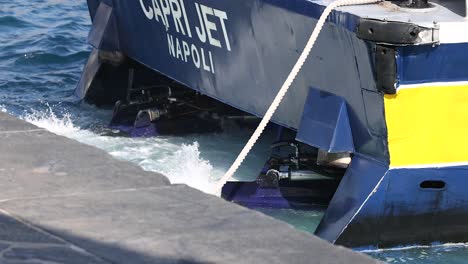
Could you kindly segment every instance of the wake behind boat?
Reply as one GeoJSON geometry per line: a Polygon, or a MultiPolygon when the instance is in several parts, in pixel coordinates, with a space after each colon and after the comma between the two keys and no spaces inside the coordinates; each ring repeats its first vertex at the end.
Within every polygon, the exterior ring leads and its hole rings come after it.
{"type": "MultiPolygon", "coordinates": [[[[328,208],[315,234],[329,241],[351,247],[383,247],[408,244],[430,244],[434,242],[468,242],[468,196],[463,187],[467,180],[468,144],[464,137],[467,133],[468,110],[464,106],[468,99],[468,26],[465,1],[447,1],[431,2],[416,0],[411,2],[381,2],[376,4],[339,7],[330,14],[310,55],[272,118],[270,128],[278,130],[277,142],[273,142],[271,155],[255,182],[228,182],[221,193],[224,198],[247,206],[298,207],[322,206],[328,208]]],[[[77,96],[100,106],[113,105],[114,115],[110,125],[123,129],[133,136],[211,132],[222,130],[228,121],[253,128],[264,115],[303,49],[318,18],[330,1],[287,0],[197,1],[171,0],[87,0],[94,26],[88,38],[93,48],[76,91],[77,96]]]]}

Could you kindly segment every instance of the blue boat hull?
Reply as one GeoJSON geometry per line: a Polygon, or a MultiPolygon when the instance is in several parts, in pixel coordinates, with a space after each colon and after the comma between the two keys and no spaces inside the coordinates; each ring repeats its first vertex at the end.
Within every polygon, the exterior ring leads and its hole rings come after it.
{"type": "MultiPolygon", "coordinates": [[[[352,161],[330,201],[324,217],[315,234],[329,241],[351,247],[384,247],[402,245],[468,241],[468,195],[462,188],[468,181],[468,156],[464,147],[465,138],[444,136],[443,132],[432,132],[424,139],[437,155],[427,154],[424,147],[416,151],[413,142],[417,142],[418,128],[406,133],[397,121],[407,116],[419,121],[424,114],[411,108],[412,100],[431,102],[448,94],[440,106],[464,107],[465,84],[458,84],[468,79],[468,43],[418,46],[381,45],[375,41],[364,40],[356,34],[361,18],[347,12],[333,11],[310,56],[271,122],[298,132],[295,140],[329,152],[347,152],[353,155],[352,161]],[[385,55],[387,50],[395,53],[384,61],[394,62],[394,87],[401,88],[390,93],[381,87],[379,52],[385,55]],[[455,141],[462,142],[460,148],[450,145],[455,141]],[[434,82],[442,82],[434,91],[434,82]]],[[[135,1],[113,0],[88,0],[93,26],[89,39],[95,50],[89,60],[76,92],[83,99],[91,92],[92,80],[102,63],[96,56],[97,51],[121,53],[149,69],[159,73],[207,96],[246,112],[262,117],[302,50],[324,6],[306,0],[259,0],[219,1],[145,0],[135,1]]],[[[245,203],[260,203],[267,192],[252,185],[226,187],[229,199],[245,203]]],[[[457,110],[455,120],[435,125],[465,131],[460,120],[468,120],[466,112],[457,110]]],[[[270,197],[279,197],[272,204],[291,205],[276,192],[271,190],[270,197]]],[[[429,131],[433,124],[420,123],[420,127],[429,131]]],[[[435,116],[434,122],[443,122],[446,118],[435,116]]],[[[429,106],[427,113],[436,114],[429,106]]]]}

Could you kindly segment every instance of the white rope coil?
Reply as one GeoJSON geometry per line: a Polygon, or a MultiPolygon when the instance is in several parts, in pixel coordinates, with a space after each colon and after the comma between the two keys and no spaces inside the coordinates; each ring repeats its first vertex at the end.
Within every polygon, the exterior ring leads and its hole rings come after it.
{"type": "Polygon", "coordinates": [[[219,180],[215,187],[215,193],[220,193],[222,187],[234,174],[240,166],[266,127],[282,100],[288,90],[308,57],[325,23],[327,18],[332,11],[334,9],[340,6],[367,4],[377,3],[383,0],[337,0],[328,5],[320,17],[305,47],[296,63],[271,104],[260,123],[238,156],[224,176],[219,180]]]}

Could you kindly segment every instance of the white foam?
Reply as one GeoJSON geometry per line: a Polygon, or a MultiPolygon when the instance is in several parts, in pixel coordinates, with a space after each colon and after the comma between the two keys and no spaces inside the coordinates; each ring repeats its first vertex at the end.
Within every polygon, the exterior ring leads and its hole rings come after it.
{"type": "Polygon", "coordinates": [[[155,161],[152,159],[146,159],[139,163],[142,167],[148,170],[158,170],[157,165],[159,167],[159,171],[168,177],[172,183],[186,183],[193,187],[208,193],[213,189],[214,183],[217,179],[213,172],[213,167],[210,162],[201,158],[198,141],[191,144],[182,144],[179,149],[178,149],[171,154],[162,156],[155,161]]]}
{"type": "Polygon", "coordinates": [[[398,251],[402,251],[420,249],[425,249],[446,248],[460,248],[458,247],[468,248],[468,243],[445,243],[441,244],[433,243],[435,244],[427,245],[416,245],[400,246],[389,248],[376,249],[372,249],[356,250],[363,253],[378,253],[385,252],[398,251]]]}
{"type": "Polygon", "coordinates": [[[186,184],[192,187],[208,193],[212,190],[215,183],[222,175],[222,171],[215,170],[208,160],[202,159],[197,140],[190,144],[179,143],[178,144],[171,142],[171,138],[134,138],[103,136],[88,130],[81,129],[73,123],[70,114],[66,113],[60,117],[55,114],[53,110],[50,108],[44,112],[34,111],[30,114],[26,114],[23,119],[39,127],[44,128],[56,134],[65,136],[86,144],[101,148],[117,158],[130,161],[140,165],[145,170],[158,172],[163,174],[174,184],[186,184]]]}
{"type": "Polygon", "coordinates": [[[50,107],[44,112],[34,111],[30,114],[26,114],[23,118],[24,120],[33,124],[41,128],[44,128],[56,134],[63,135],[67,135],[79,131],[79,128],[74,126],[69,113],[64,113],[63,117],[59,117],[54,113],[50,107]]]}

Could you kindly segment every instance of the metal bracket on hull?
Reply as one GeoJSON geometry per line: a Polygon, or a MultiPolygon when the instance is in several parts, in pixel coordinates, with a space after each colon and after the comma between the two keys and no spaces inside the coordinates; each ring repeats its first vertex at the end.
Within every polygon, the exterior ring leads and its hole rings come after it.
{"type": "Polygon", "coordinates": [[[356,30],[356,34],[359,38],[378,43],[382,43],[388,45],[394,45],[398,46],[405,45],[431,44],[439,42],[438,32],[438,28],[432,28],[424,27],[411,23],[391,21],[385,21],[373,19],[361,19],[356,30]]]}
{"type": "Polygon", "coordinates": [[[396,58],[396,48],[392,47],[380,45],[376,45],[375,50],[375,67],[376,81],[377,89],[382,92],[386,94],[395,94],[396,92],[397,65],[396,58]]]}

